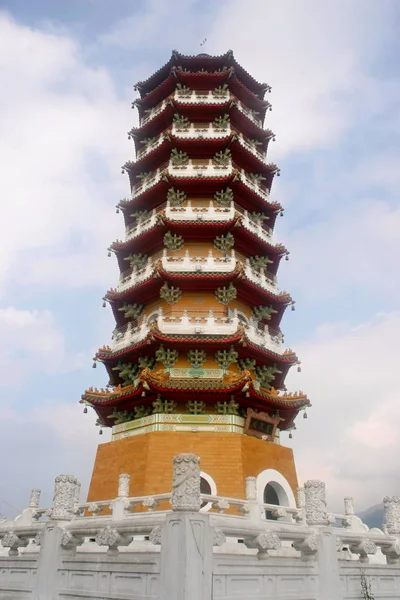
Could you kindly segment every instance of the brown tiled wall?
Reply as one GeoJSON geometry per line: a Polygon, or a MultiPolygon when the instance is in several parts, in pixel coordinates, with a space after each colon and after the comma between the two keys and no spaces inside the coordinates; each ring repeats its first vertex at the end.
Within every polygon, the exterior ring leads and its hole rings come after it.
{"type": "Polygon", "coordinates": [[[117,494],[118,476],[122,473],[129,473],[131,477],[131,496],[137,496],[169,492],[172,486],[172,457],[180,453],[187,452],[198,454],[201,460],[201,469],[212,477],[216,483],[218,495],[243,498],[245,493],[245,477],[256,476],[262,471],[268,468],[277,469],[288,481],[295,493],[297,486],[297,477],[292,450],[282,446],[240,434],[226,433],[195,433],[153,432],[99,445],[88,496],[88,501],[114,498],[117,494]]]}

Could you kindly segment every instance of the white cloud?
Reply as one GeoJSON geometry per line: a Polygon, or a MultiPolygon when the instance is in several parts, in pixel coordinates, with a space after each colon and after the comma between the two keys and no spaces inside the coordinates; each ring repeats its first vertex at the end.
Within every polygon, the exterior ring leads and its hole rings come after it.
{"type": "MultiPolygon", "coordinates": [[[[39,370],[45,373],[52,373],[59,370],[74,368],[70,361],[66,360],[64,337],[60,327],[56,324],[52,315],[49,311],[42,311],[18,310],[13,307],[0,309],[0,385],[16,388],[28,375],[39,370]]],[[[79,362],[79,357],[75,358],[79,362]]]]}
{"type": "Polygon", "coordinates": [[[330,498],[334,506],[339,507],[340,498],[346,495],[355,495],[360,508],[379,502],[385,494],[400,494],[398,458],[400,443],[397,433],[400,427],[400,411],[398,403],[398,341],[400,334],[400,312],[380,315],[356,327],[347,326],[347,330],[343,332],[343,323],[338,331],[327,328],[325,336],[320,335],[296,348],[303,363],[303,374],[290,373],[288,386],[306,390],[312,402],[307,421],[299,420],[294,445],[301,479],[322,478],[328,485],[330,498]]]}
{"type": "Polygon", "coordinates": [[[382,42],[394,35],[394,28],[391,16],[396,9],[395,3],[384,0],[385,9],[375,3],[362,0],[326,2],[315,0],[292,1],[254,0],[245,3],[240,0],[233,0],[221,6],[219,17],[213,19],[213,31],[209,37],[211,52],[223,52],[232,47],[238,60],[253,76],[272,85],[273,113],[267,113],[268,125],[277,133],[277,142],[273,149],[273,159],[298,151],[331,146],[337,142],[345,131],[362,115],[374,114],[382,108],[382,104],[393,102],[382,90],[383,83],[379,82],[379,94],[374,89],[374,81],[367,71],[368,60],[374,55],[382,42]]]}
{"type": "Polygon", "coordinates": [[[53,35],[19,25],[3,14],[0,18],[0,54],[3,58],[0,71],[0,87],[7,91],[0,100],[0,162],[8,168],[3,169],[0,184],[3,224],[0,260],[0,288],[9,282],[48,284],[104,283],[112,280],[104,259],[107,246],[121,227],[121,218],[112,219],[113,207],[128,191],[127,180],[120,175],[119,168],[133,153],[132,145],[123,140],[132,120],[128,98],[121,100],[117,97],[112,79],[104,69],[86,67],[78,45],[67,37],[53,35]]]}
{"type": "Polygon", "coordinates": [[[398,258],[400,254],[400,208],[383,201],[365,199],[341,208],[332,216],[326,215],[316,222],[306,224],[286,233],[285,240],[291,252],[291,260],[283,269],[284,280],[291,289],[296,289],[296,296],[299,301],[310,301],[321,303],[326,300],[342,296],[348,287],[364,290],[368,294],[377,293],[393,297],[393,293],[400,288],[400,272],[398,268],[398,258]]]}
{"type": "Polygon", "coordinates": [[[108,431],[99,439],[93,411],[83,417],[81,405],[64,403],[55,398],[44,400],[41,407],[26,410],[23,414],[12,409],[2,414],[2,435],[0,439],[0,451],[2,456],[7,456],[12,448],[12,461],[4,461],[0,469],[0,476],[3,482],[0,500],[0,514],[15,516],[16,512],[26,507],[29,499],[29,493],[32,488],[38,488],[42,490],[41,506],[47,507],[51,505],[54,481],[55,477],[62,473],[72,474],[78,477],[82,483],[81,500],[85,502],[98,442],[107,442],[109,438],[108,431]]]}

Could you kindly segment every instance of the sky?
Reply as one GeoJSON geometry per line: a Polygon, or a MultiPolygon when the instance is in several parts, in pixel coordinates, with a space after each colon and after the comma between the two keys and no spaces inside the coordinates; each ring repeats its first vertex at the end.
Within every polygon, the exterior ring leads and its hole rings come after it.
{"type": "Polygon", "coordinates": [[[0,513],[12,516],[27,505],[30,488],[42,488],[42,506],[50,505],[54,478],[59,472],[77,475],[87,490],[97,445],[109,439],[108,432],[99,439],[93,411],[83,416],[79,398],[89,385],[102,386],[107,382],[104,368],[91,369],[93,355],[100,346],[109,343],[113,324],[110,308],[102,309],[103,292],[116,284],[118,276],[115,258],[107,258],[107,246],[115,239],[123,237],[122,216],[115,214],[115,204],[129,193],[128,180],[119,167],[135,155],[126,133],[138,120],[130,106],[136,95],[132,86],[167,62],[173,48],[187,54],[220,54],[232,49],[239,63],[259,80],[272,85],[272,110],[264,124],[276,133],[276,142],[270,145],[269,159],[281,167],[281,176],[273,184],[272,198],[285,206],[285,217],[277,221],[276,238],[290,249],[290,262],[283,261],[279,274],[280,288],[288,290],[296,301],[296,312],[288,312],[283,322],[286,344],[295,349],[302,363],[302,373],[292,372],[287,381],[288,389],[306,391],[312,403],[307,420],[300,419],[292,441],[283,433],[281,442],[294,448],[300,482],[318,478],[326,482],[331,509],[340,510],[343,496],[354,496],[358,510],[380,502],[385,495],[400,495],[400,396],[398,375],[400,327],[400,167],[400,39],[400,6],[397,0],[246,0],[185,0],[112,0],[0,0],[0,192],[1,196],[0,277],[0,387],[2,416],[0,442],[0,513]]]}

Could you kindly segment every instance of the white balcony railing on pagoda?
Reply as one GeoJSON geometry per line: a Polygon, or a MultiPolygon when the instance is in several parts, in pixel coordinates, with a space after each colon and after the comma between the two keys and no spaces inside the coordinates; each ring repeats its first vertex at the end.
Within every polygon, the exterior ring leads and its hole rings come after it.
{"type": "MultiPolygon", "coordinates": [[[[224,139],[234,134],[240,144],[260,160],[264,161],[265,157],[265,152],[258,149],[256,142],[245,137],[243,134],[233,130],[229,124],[224,128],[217,127],[212,123],[193,123],[187,128],[178,127],[174,123],[171,132],[174,137],[184,140],[188,139],[192,140],[197,139],[213,140],[224,139]]],[[[157,136],[147,141],[137,153],[137,158],[142,159],[148,154],[156,150],[166,140],[166,134],[163,132],[157,136]]]]}
{"type": "Polygon", "coordinates": [[[174,94],[167,98],[151,109],[145,110],[144,114],[140,120],[140,126],[144,126],[162,112],[173,99],[179,104],[195,104],[199,105],[206,104],[211,104],[218,105],[225,104],[230,101],[248,118],[259,127],[262,127],[262,121],[256,111],[250,109],[234,96],[233,94],[227,93],[221,96],[216,96],[211,92],[197,90],[193,91],[189,94],[183,94],[176,90],[174,94]]]}
{"type": "Polygon", "coordinates": [[[233,132],[229,124],[224,128],[220,128],[211,123],[204,122],[206,123],[196,122],[198,123],[191,123],[189,127],[185,128],[178,127],[174,123],[172,130],[172,135],[181,139],[223,139],[229,137],[233,132]]]}
{"type": "Polygon", "coordinates": [[[226,166],[221,166],[214,164],[212,160],[208,159],[190,159],[186,165],[178,166],[171,161],[168,166],[168,170],[171,175],[182,178],[191,177],[226,177],[232,174],[234,168],[231,159],[226,166]]]}
{"type": "Polygon", "coordinates": [[[230,312],[223,310],[179,309],[164,311],[161,307],[151,315],[145,315],[137,322],[130,322],[114,330],[112,337],[112,350],[117,351],[135,344],[146,338],[150,330],[151,323],[156,321],[158,328],[163,335],[195,335],[216,336],[232,336],[237,332],[240,325],[244,326],[246,334],[251,342],[262,348],[269,349],[278,354],[282,354],[282,334],[278,331],[273,330],[267,325],[261,326],[251,318],[239,317],[237,310],[230,312]]]}
{"type": "Polygon", "coordinates": [[[193,255],[187,250],[183,256],[168,255],[165,249],[162,258],[162,265],[164,270],[173,273],[186,272],[203,273],[228,273],[233,272],[236,267],[236,258],[234,249],[230,254],[225,257],[218,256],[214,256],[212,250],[209,250],[208,255],[204,257],[200,257],[197,255],[193,255]]]}
{"type": "Polygon", "coordinates": [[[239,322],[237,315],[231,317],[226,314],[226,311],[215,311],[189,310],[185,309],[179,314],[174,314],[173,310],[164,313],[160,313],[157,319],[157,325],[161,332],[165,334],[195,335],[204,334],[208,336],[213,335],[232,335],[238,330],[239,322]]]}
{"type": "MultiPolygon", "coordinates": [[[[168,202],[164,203],[152,211],[144,217],[139,217],[133,224],[126,228],[126,239],[131,240],[139,236],[157,224],[157,217],[160,213],[164,214],[166,218],[172,221],[210,221],[223,222],[232,220],[235,215],[235,210],[233,206],[227,207],[221,207],[214,205],[212,200],[205,205],[192,205],[191,201],[188,201],[185,206],[173,206],[168,202]]],[[[244,220],[249,221],[248,216],[243,216],[244,220]]]]}
{"type": "Polygon", "coordinates": [[[145,338],[148,333],[149,329],[148,325],[144,322],[138,326],[132,322],[129,323],[121,327],[115,329],[112,336],[112,343],[111,347],[113,351],[117,351],[130,346],[136,344],[145,338]]]}
{"type": "Polygon", "coordinates": [[[140,120],[140,126],[144,126],[145,125],[149,122],[156,116],[162,112],[166,107],[170,101],[169,97],[165,99],[160,103],[156,106],[151,109],[145,110],[143,116],[140,120]]]}
{"type": "Polygon", "coordinates": [[[228,273],[234,271],[237,264],[242,264],[247,278],[260,287],[274,294],[278,293],[277,280],[275,276],[262,270],[258,271],[254,270],[250,265],[249,259],[243,255],[233,250],[226,257],[214,256],[211,249],[207,256],[191,255],[189,251],[185,252],[184,256],[176,256],[165,249],[161,252],[156,254],[149,258],[146,266],[142,269],[137,269],[129,268],[122,272],[121,271],[118,288],[118,292],[122,292],[130,288],[141,284],[152,277],[154,270],[154,265],[160,259],[162,267],[166,272],[175,273],[182,272],[201,273],[228,273]]]}
{"type": "Polygon", "coordinates": [[[145,177],[133,186],[132,187],[132,199],[142,194],[149,189],[153,187],[161,180],[163,172],[165,171],[165,166],[160,168],[155,171],[147,173],[145,177]]]}
{"type": "Polygon", "coordinates": [[[182,178],[219,177],[229,177],[234,171],[238,172],[242,183],[251,190],[263,199],[269,201],[269,192],[268,188],[256,180],[242,169],[237,168],[235,164],[230,160],[226,166],[215,165],[211,159],[190,159],[188,164],[180,166],[173,165],[171,161],[162,167],[153,172],[149,172],[144,178],[132,187],[132,200],[156,185],[161,179],[164,174],[168,174],[174,177],[182,178]]]}
{"type": "Polygon", "coordinates": [[[203,220],[208,221],[228,221],[233,219],[235,214],[233,206],[229,207],[221,207],[214,205],[212,200],[205,206],[193,206],[189,200],[184,207],[172,207],[168,202],[165,209],[165,215],[169,220],[188,221],[199,221],[203,220]]]}
{"type": "Polygon", "coordinates": [[[176,90],[173,97],[175,101],[180,102],[187,104],[224,104],[230,99],[230,95],[228,91],[224,95],[220,96],[213,95],[212,91],[200,90],[190,91],[190,93],[184,93],[179,90],[176,90]]]}
{"type": "Polygon", "coordinates": [[[150,257],[146,265],[143,269],[137,269],[129,268],[121,272],[119,281],[118,290],[120,293],[131,287],[139,285],[145,281],[150,278],[154,271],[154,265],[153,261],[150,257]]]}
{"type": "Polygon", "coordinates": [[[245,261],[244,271],[247,278],[252,282],[266,290],[274,294],[278,294],[278,289],[277,284],[276,277],[270,274],[266,273],[264,269],[257,271],[251,268],[250,263],[247,257],[245,261]]]}
{"type": "Polygon", "coordinates": [[[244,114],[252,121],[259,126],[262,126],[262,122],[257,113],[249,108],[228,91],[224,95],[216,96],[210,91],[196,90],[186,94],[185,94],[176,89],[174,96],[173,95],[175,101],[187,104],[226,104],[226,102],[231,101],[237,106],[240,111],[244,114]]]}
{"type": "Polygon", "coordinates": [[[251,319],[249,323],[245,328],[246,334],[250,341],[256,345],[273,351],[278,354],[282,354],[283,350],[283,336],[281,332],[273,329],[266,324],[262,326],[251,319]]]}

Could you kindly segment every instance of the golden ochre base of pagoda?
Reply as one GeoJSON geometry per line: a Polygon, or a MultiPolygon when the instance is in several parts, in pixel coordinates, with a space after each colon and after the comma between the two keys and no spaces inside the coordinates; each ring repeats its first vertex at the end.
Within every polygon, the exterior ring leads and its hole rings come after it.
{"type": "MultiPolygon", "coordinates": [[[[211,493],[236,498],[245,498],[245,477],[257,477],[258,494],[262,502],[265,488],[269,481],[274,482],[275,487],[285,498],[281,503],[288,502],[293,504],[298,483],[292,449],[274,443],[239,433],[219,431],[217,432],[169,431],[164,430],[129,436],[98,446],[88,497],[88,501],[112,499],[117,496],[118,476],[124,472],[131,475],[131,496],[141,496],[164,493],[172,488],[172,460],[174,456],[183,452],[194,453],[200,457],[202,474],[211,487],[211,493]]],[[[179,426],[183,423],[174,423],[179,426]]]]}

